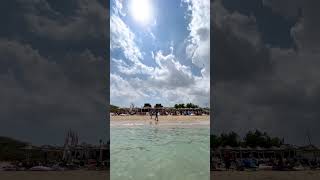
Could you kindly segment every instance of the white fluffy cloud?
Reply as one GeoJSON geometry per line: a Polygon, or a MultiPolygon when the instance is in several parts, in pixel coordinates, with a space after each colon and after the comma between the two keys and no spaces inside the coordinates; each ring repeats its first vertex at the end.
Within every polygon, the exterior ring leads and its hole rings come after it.
{"type": "MultiPolygon", "coordinates": [[[[133,64],[132,70],[133,69],[138,73],[143,73],[150,74],[153,70],[153,68],[145,65],[141,62],[141,59],[143,59],[142,53],[138,47],[135,42],[135,37],[134,33],[132,33],[128,26],[124,23],[120,17],[114,14],[112,14],[110,19],[111,41],[111,50],[117,49],[117,48],[121,49],[125,56],[127,60],[131,61],[133,64]]],[[[123,73],[133,74],[133,72],[131,71],[123,71],[123,73]]],[[[124,65],[126,64],[122,63],[118,66],[124,65]]],[[[123,67],[121,67],[125,70],[127,68],[123,67]]]]}
{"type": "Polygon", "coordinates": [[[210,76],[210,0],[184,0],[182,1],[188,4],[188,8],[190,12],[191,20],[188,27],[190,31],[189,40],[189,44],[186,49],[187,55],[191,58],[193,63],[200,68],[202,68],[202,72],[203,76],[210,76]]]}

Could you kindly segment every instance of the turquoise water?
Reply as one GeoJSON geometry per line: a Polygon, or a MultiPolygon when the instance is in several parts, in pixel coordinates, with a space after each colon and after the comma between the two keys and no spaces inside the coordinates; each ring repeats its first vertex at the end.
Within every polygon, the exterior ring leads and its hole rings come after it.
{"type": "Polygon", "coordinates": [[[138,125],[140,126],[119,126],[111,127],[111,180],[196,180],[209,180],[209,126],[192,126],[188,127],[174,126],[138,125]]]}

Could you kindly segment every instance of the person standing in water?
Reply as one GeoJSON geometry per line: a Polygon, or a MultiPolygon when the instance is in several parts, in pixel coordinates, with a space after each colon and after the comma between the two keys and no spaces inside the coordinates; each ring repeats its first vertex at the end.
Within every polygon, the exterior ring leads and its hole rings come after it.
{"type": "Polygon", "coordinates": [[[158,112],[156,110],[155,115],[155,120],[158,121],[158,112]]]}
{"type": "Polygon", "coordinates": [[[151,111],[149,113],[152,120],[152,118],[153,112],[151,111]]]}

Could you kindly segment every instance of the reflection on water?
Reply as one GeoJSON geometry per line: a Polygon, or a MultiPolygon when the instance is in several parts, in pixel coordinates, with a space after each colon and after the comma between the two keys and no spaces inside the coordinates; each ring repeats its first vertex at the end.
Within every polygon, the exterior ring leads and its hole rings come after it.
{"type": "Polygon", "coordinates": [[[207,126],[188,127],[168,126],[161,126],[151,125],[130,126],[117,126],[111,127],[111,180],[121,180],[125,179],[132,180],[195,180],[209,180],[209,127],[207,126]]]}

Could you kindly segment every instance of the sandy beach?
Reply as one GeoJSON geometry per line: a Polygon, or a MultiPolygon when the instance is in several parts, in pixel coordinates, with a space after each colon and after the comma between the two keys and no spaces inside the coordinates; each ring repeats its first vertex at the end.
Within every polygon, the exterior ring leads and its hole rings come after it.
{"type": "Polygon", "coordinates": [[[200,116],[173,116],[169,115],[165,116],[159,116],[159,120],[157,123],[155,120],[155,116],[151,120],[150,116],[132,115],[128,115],[130,116],[110,116],[111,121],[110,126],[111,127],[131,127],[145,125],[156,125],[161,128],[162,127],[164,128],[174,126],[184,127],[189,128],[198,126],[201,127],[205,126],[209,127],[210,125],[210,119],[208,115],[200,116]]]}
{"type": "Polygon", "coordinates": [[[303,180],[316,180],[320,179],[320,171],[265,171],[247,172],[235,171],[231,172],[227,172],[223,171],[225,172],[211,172],[211,180],[217,180],[215,179],[222,180],[303,180]]]}
{"type": "Polygon", "coordinates": [[[85,171],[81,170],[83,171],[60,171],[44,172],[24,171],[4,171],[0,172],[0,179],[3,180],[106,180],[110,179],[109,176],[109,172],[105,171],[85,171]]]}

